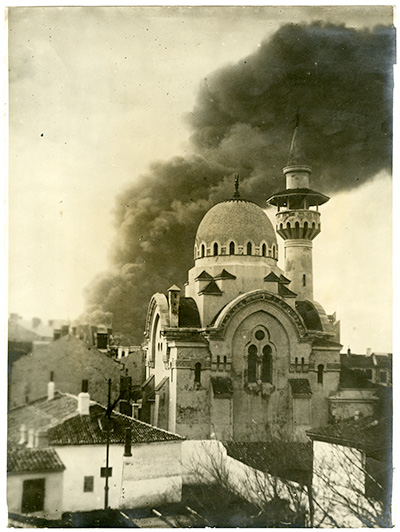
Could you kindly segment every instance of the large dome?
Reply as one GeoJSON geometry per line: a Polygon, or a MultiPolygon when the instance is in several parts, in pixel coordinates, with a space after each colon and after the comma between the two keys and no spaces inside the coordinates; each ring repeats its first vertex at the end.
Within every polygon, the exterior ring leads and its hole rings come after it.
{"type": "Polygon", "coordinates": [[[271,222],[263,210],[253,202],[240,199],[232,199],[214,205],[205,215],[198,228],[195,241],[195,258],[213,255],[238,255],[255,255],[276,257],[277,244],[275,231],[271,222]]]}

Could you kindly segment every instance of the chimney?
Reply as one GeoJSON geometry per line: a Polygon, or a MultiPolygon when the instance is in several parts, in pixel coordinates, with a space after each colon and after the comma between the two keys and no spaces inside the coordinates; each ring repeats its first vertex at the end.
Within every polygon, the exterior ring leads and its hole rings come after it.
{"type": "Polygon", "coordinates": [[[35,447],[38,448],[44,448],[49,446],[48,436],[47,435],[47,431],[43,430],[37,430],[35,436],[35,447]]]}
{"type": "Polygon", "coordinates": [[[32,448],[34,447],[35,439],[35,432],[33,428],[30,428],[28,432],[28,441],[27,446],[28,448],[32,448]]]}
{"type": "Polygon", "coordinates": [[[170,327],[178,327],[179,323],[179,312],[180,292],[180,288],[173,284],[168,290],[169,314],[170,327]]]}
{"type": "Polygon", "coordinates": [[[58,340],[61,336],[61,330],[59,329],[54,329],[53,334],[53,340],[58,340]]]}
{"type": "Polygon", "coordinates": [[[54,399],[55,391],[55,383],[51,380],[48,384],[47,393],[47,397],[48,401],[50,401],[54,399]]]}
{"type": "Polygon", "coordinates": [[[121,400],[119,404],[120,412],[120,413],[130,417],[132,417],[132,406],[129,401],[125,400],[121,400]]]}
{"type": "Polygon", "coordinates": [[[107,349],[108,345],[108,336],[107,332],[97,332],[96,336],[97,348],[98,349],[107,349]]]}
{"type": "Polygon", "coordinates": [[[78,413],[81,415],[89,415],[90,411],[90,396],[88,392],[88,380],[82,380],[82,391],[78,396],[78,413]]]}
{"type": "Polygon", "coordinates": [[[32,318],[32,328],[36,329],[41,323],[41,319],[37,317],[33,317],[35,318],[32,318]]]}
{"type": "Polygon", "coordinates": [[[10,321],[14,322],[12,323],[17,323],[19,321],[20,317],[18,314],[19,313],[10,313],[10,321]]]}
{"type": "Polygon", "coordinates": [[[366,354],[367,356],[371,356],[372,352],[372,350],[369,346],[366,350],[366,354]]]}
{"type": "Polygon", "coordinates": [[[131,447],[131,428],[127,427],[125,430],[125,440],[124,455],[125,457],[129,457],[132,456],[131,447]]]}
{"type": "Polygon", "coordinates": [[[347,350],[347,354],[350,355],[351,354],[351,350],[349,347],[347,350]]]}
{"type": "Polygon", "coordinates": [[[19,446],[20,445],[27,443],[27,430],[25,425],[23,423],[20,428],[20,439],[18,442],[19,446]]]}

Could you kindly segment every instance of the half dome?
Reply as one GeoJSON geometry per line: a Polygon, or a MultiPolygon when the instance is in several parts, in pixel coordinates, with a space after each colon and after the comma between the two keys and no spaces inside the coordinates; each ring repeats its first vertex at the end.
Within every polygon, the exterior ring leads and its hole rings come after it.
{"type": "Polygon", "coordinates": [[[277,258],[277,245],[276,236],[273,225],[266,214],[259,206],[252,202],[240,199],[232,199],[214,205],[205,215],[198,228],[195,241],[195,258],[219,255],[250,255],[277,258]]]}

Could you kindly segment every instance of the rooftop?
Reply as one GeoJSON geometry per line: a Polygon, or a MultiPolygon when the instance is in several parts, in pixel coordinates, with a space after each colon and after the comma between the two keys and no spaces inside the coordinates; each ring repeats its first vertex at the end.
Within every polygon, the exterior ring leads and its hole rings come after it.
{"type": "Polygon", "coordinates": [[[7,472],[17,473],[26,472],[54,472],[63,471],[65,467],[54,449],[36,449],[18,448],[7,451],[7,472]]]}
{"type": "Polygon", "coordinates": [[[228,455],[244,463],[249,466],[261,471],[276,475],[282,478],[299,482],[304,483],[311,479],[312,465],[312,447],[311,443],[286,442],[276,441],[270,442],[224,442],[224,446],[227,448],[228,455]]]}
{"type": "MultiPolygon", "coordinates": [[[[106,408],[99,404],[91,402],[90,415],[80,415],[77,410],[77,397],[72,395],[56,393],[55,398],[50,401],[44,398],[14,409],[9,412],[8,421],[8,444],[11,449],[18,445],[20,438],[20,428],[22,424],[28,429],[47,431],[49,445],[72,445],[95,444],[106,444],[107,432],[103,430],[106,408]]],[[[110,442],[121,444],[125,442],[125,428],[131,428],[132,434],[132,443],[146,443],[179,440],[185,439],[177,435],[157,428],[141,421],[113,411],[111,416],[112,426],[110,433],[110,442]]]]}
{"type": "Polygon", "coordinates": [[[373,416],[362,416],[357,419],[351,418],[329,425],[307,431],[308,436],[314,440],[353,447],[370,451],[376,451],[391,448],[392,430],[391,418],[387,417],[377,418],[373,416]]]}

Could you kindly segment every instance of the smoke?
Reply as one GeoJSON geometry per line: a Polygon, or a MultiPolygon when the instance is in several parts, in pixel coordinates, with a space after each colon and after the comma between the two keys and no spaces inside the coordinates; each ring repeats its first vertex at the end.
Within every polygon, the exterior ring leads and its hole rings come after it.
{"type": "Polygon", "coordinates": [[[395,35],[392,27],[377,27],[373,30],[356,30],[334,25],[284,25],[253,54],[232,65],[212,73],[201,85],[195,107],[186,118],[192,129],[193,155],[154,163],[148,172],[116,199],[115,220],[118,237],[112,252],[113,269],[94,280],[85,293],[89,312],[96,310],[113,313],[113,327],[116,332],[129,333],[136,344],[142,341],[147,304],[152,293],[165,290],[172,284],[184,285],[187,269],[193,264],[193,244],[197,227],[203,215],[216,202],[231,196],[233,191],[233,173],[240,173],[242,196],[264,206],[266,198],[273,192],[285,188],[281,168],[286,165],[296,112],[300,110],[301,138],[308,163],[313,167],[312,188],[327,193],[353,188],[371,178],[383,169],[390,171],[392,148],[392,102],[394,50],[395,35]]]}

